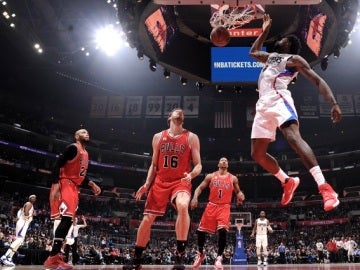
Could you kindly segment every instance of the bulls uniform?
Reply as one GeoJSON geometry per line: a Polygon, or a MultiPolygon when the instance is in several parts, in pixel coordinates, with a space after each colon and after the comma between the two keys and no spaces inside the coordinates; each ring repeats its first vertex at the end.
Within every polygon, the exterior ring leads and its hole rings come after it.
{"type": "Polygon", "coordinates": [[[185,130],[179,135],[174,137],[170,135],[168,130],[164,130],[161,135],[157,150],[159,153],[157,163],[157,169],[155,181],[150,189],[145,206],[144,214],[152,214],[158,216],[164,215],[168,201],[172,202],[173,200],[179,192],[187,192],[191,197],[191,183],[183,182],[179,180],[184,177],[184,172],[189,172],[191,164],[191,148],[189,144],[189,131],[185,130]]]}
{"type": "Polygon", "coordinates": [[[256,236],[256,247],[258,248],[262,246],[265,250],[268,245],[268,242],[267,233],[269,221],[265,218],[262,219],[260,218],[257,219],[256,236]]]}
{"type": "Polygon", "coordinates": [[[209,184],[210,193],[209,196],[209,201],[205,209],[200,222],[198,230],[201,231],[213,234],[218,230],[222,228],[229,230],[230,212],[230,205],[232,197],[233,189],[233,182],[232,180],[234,176],[229,173],[224,174],[226,175],[221,175],[217,172],[214,172],[209,184]]]}
{"type": "Polygon", "coordinates": [[[260,74],[258,83],[259,99],[256,104],[256,113],[253,123],[251,137],[252,139],[261,138],[267,138],[275,141],[276,129],[286,122],[292,120],[298,121],[298,118],[291,93],[287,88],[291,81],[297,76],[297,72],[294,72],[286,68],[287,60],[293,56],[285,54],[271,53],[268,58],[266,63],[260,74]]]}
{"type": "Polygon", "coordinates": [[[53,201],[50,200],[51,216],[52,219],[59,219],[61,215],[64,216],[74,217],[78,204],[78,186],[82,183],[85,178],[87,172],[88,166],[88,152],[77,143],[71,144],[77,147],[77,154],[73,159],[66,162],[63,167],[60,168],[59,182],[60,190],[60,197],[53,201]]]}

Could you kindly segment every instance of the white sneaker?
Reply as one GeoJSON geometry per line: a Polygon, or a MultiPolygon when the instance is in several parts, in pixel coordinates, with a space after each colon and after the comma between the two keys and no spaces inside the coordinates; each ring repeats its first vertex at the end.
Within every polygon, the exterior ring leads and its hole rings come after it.
{"type": "Polygon", "coordinates": [[[265,266],[269,265],[268,264],[267,261],[264,261],[263,264],[265,266]]]}
{"type": "Polygon", "coordinates": [[[258,261],[257,265],[260,266],[261,266],[262,262],[263,261],[259,260],[258,261]]]}
{"type": "Polygon", "coordinates": [[[1,259],[2,264],[6,265],[4,266],[8,266],[12,267],[16,265],[13,263],[11,258],[4,256],[2,256],[1,259]]]}
{"type": "Polygon", "coordinates": [[[217,256],[216,261],[215,259],[214,267],[217,269],[223,269],[222,260],[222,256],[217,256]]]}

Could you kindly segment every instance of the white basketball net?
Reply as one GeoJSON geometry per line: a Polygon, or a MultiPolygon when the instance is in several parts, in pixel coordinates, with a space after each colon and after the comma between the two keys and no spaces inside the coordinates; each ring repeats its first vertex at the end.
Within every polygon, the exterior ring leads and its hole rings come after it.
{"type": "Polygon", "coordinates": [[[243,225],[242,223],[236,223],[237,230],[240,231],[241,231],[241,229],[243,225]]]}
{"type": "Polygon", "coordinates": [[[209,21],[212,27],[214,28],[218,26],[222,26],[228,29],[232,29],[241,28],[244,24],[248,23],[253,20],[256,16],[257,11],[255,5],[250,5],[230,7],[229,5],[225,4],[221,6],[215,5],[210,5],[216,9],[209,21]]]}

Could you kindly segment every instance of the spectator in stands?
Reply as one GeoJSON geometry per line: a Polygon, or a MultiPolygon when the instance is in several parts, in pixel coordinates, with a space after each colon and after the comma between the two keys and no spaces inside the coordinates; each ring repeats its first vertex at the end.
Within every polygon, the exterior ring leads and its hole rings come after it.
{"type": "Polygon", "coordinates": [[[52,240],[50,239],[45,239],[45,250],[50,252],[52,249],[52,240]]]}
{"type": "Polygon", "coordinates": [[[333,237],[327,242],[326,247],[329,253],[329,259],[330,263],[336,262],[337,260],[337,250],[336,241],[335,237],[333,237]]]}
{"type": "Polygon", "coordinates": [[[69,258],[69,253],[71,249],[72,257],[72,265],[76,265],[79,259],[79,255],[77,251],[78,247],[78,241],[79,229],[84,228],[87,226],[86,220],[84,216],[81,216],[82,221],[83,223],[82,224],[78,224],[78,219],[76,216],[73,220],[73,222],[68,232],[68,234],[66,238],[64,250],[65,256],[65,262],[68,262],[69,258]]]}
{"type": "Polygon", "coordinates": [[[229,231],[230,213],[230,206],[232,199],[233,192],[236,194],[237,204],[241,204],[245,197],[239,186],[239,182],[237,177],[228,172],[228,161],[226,157],[221,157],[218,163],[218,170],[215,172],[207,174],[199,186],[195,189],[193,197],[191,201],[191,210],[195,209],[198,205],[198,198],[199,196],[205,188],[209,187],[209,200],[203,213],[197,230],[198,242],[198,252],[192,267],[197,268],[201,265],[205,258],[204,247],[207,233],[214,234],[218,231],[218,248],[217,255],[214,266],[218,269],[222,269],[223,254],[226,246],[227,231],[229,231]]]}
{"type": "Polygon", "coordinates": [[[319,264],[320,263],[324,263],[324,246],[321,240],[322,239],[318,239],[318,240],[315,245],[316,247],[318,259],[319,264]]]}
{"type": "Polygon", "coordinates": [[[153,154],[152,155],[152,162],[148,171],[147,177],[144,185],[140,187],[135,196],[137,200],[141,199],[142,195],[149,191],[145,205],[144,216],[138,229],[135,250],[135,259],[132,265],[124,266],[124,269],[135,269],[137,270],[141,268],[141,257],[150,239],[150,235],[151,227],[156,217],[164,215],[169,202],[174,206],[177,211],[177,218],[175,228],[177,243],[176,257],[174,269],[185,269],[183,265],[190,223],[190,219],[188,211],[191,195],[191,182],[195,177],[199,175],[202,169],[200,154],[200,143],[197,135],[183,128],[184,120],[184,111],[178,108],[171,111],[168,118],[169,129],[160,132],[155,134],[152,141],[153,154]],[[194,165],[192,171],[190,166],[191,160],[194,165]]]}
{"type": "Polygon", "coordinates": [[[79,190],[79,185],[84,184],[89,185],[95,195],[99,195],[101,191],[100,187],[94,182],[89,180],[86,176],[89,158],[86,149],[86,145],[89,141],[89,132],[85,129],[80,129],[74,133],[75,143],[68,145],[64,152],[59,155],[54,173],[60,175],[55,180],[51,188],[49,197],[51,212],[51,218],[54,219],[54,233],[53,246],[49,256],[44,263],[45,268],[53,268],[72,269],[73,267],[63,261],[63,258],[60,253],[63,242],[70,228],[78,206],[79,190]]]}
{"type": "Polygon", "coordinates": [[[34,208],[33,204],[35,203],[36,199],[36,195],[32,194],[34,195],[30,195],[28,200],[23,206],[23,207],[19,209],[17,213],[16,230],[16,238],[11,244],[9,248],[4,255],[0,258],[1,263],[7,266],[15,266],[12,260],[13,256],[24,242],[27,231],[31,222],[32,222],[34,213],[34,208]]]}
{"type": "Polygon", "coordinates": [[[356,249],[358,245],[357,244],[352,238],[353,237],[348,237],[347,242],[346,240],[345,245],[347,252],[347,258],[349,263],[352,262],[354,262],[354,255],[355,249],[356,249]]]}
{"type": "Polygon", "coordinates": [[[27,248],[30,249],[37,249],[38,247],[38,245],[34,238],[35,237],[29,237],[27,244],[27,248]]]}
{"type": "Polygon", "coordinates": [[[283,242],[282,241],[278,247],[279,259],[279,263],[281,264],[285,264],[286,262],[285,256],[286,248],[283,242]]]}
{"type": "Polygon", "coordinates": [[[347,261],[347,251],[345,249],[345,238],[342,236],[340,239],[336,240],[337,254],[337,262],[343,262],[347,261]]]}
{"type": "Polygon", "coordinates": [[[0,232],[0,250],[4,248],[5,248],[5,236],[3,232],[0,232]]]}

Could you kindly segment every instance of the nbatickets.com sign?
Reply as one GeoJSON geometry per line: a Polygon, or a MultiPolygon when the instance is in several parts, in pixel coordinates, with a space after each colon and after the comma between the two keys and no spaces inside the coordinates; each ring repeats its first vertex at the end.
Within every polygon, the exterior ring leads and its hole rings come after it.
{"type": "MultiPolygon", "coordinates": [[[[223,83],[246,82],[257,82],[260,72],[263,66],[263,64],[251,58],[249,54],[250,47],[211,47],[211,81],[214,83],[223,83]]],[[[267,50],[264,47],[263,50],[267,50]]]]}

